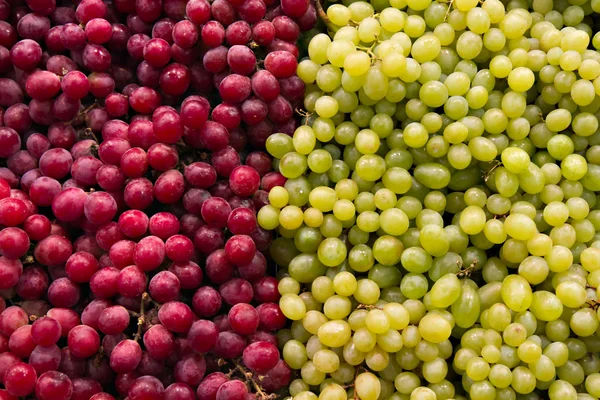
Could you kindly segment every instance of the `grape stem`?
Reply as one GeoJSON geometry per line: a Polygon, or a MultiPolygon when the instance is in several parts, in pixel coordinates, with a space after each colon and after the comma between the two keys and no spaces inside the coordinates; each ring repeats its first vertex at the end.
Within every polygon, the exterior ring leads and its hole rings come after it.
{"type": "Polygon", "coordinates": [[[309,118],[314,114],[312,113],[299,108],[296,108],[295,111],[296,113],[305,119],[305,123],[304,124],[308,126],[309,124],[309,118]]]}
{"type": "Polygon", "coordinates": [[[104,356],[105,356],[104,352],[104,348],[101,346],[98,351],[98,352],[95,357],[93,362],[96,367],[99,367],[104,356]]]}
{"type": "Polygon", "coordinates": [[[501,162],[496,160],[494,165],[483,175],[484,182],[487,182],[494,171],[501,166],[502,166],[502,164],[501,162]]]}
{"type": "Polygon", "coordinates": [[[361,309],[371,310],[375,309],[379,309],[381,310],[382,308],[374,306],[375,305],[359,304],[356,309],[358,310],[361,309]]]}
{"type": "Polygon", "coordinates": [[[140,312],[138,317],[137,326],[138,326],[137,331],[134,337],[134,341],[138,342],[141,337],[142,331],[142,327],[144,326],[145,322],[145,302],[148,298],[149,296],[147,292],[144,292],[141,297],[141,299],[140,312]]]}
{"type": "Polygon", "coordinates": [[[376,41],[369,47],[363,46],[359,46],[361,45],[356,46],[357,49],[365,51],[367,54],[371,59],[371,64],[375,63],[379,58],[374,54],[373,50],[378,43],[379,45],[379,41],[376,37],[376,41]]]}
{"type": "Polygon", "coordinates": [[[319,17],[330,31],[335,31],[335,27],[334,25],[328,17],[325,11],[324,10],[320,0],[315,0],[315,5],[317,13],[319,17]]]}
{"type": "Polygon", "coordinates": [[[475,259],[469,266],[459,271],[456,275],[460,278],[466,278],[470,277],[472,273],[475,269],[479,260],[475,259]]]}
{"type": "Polygon", "coordinates": [[[448,8],[447,10],[444,18],[444,22],[446,21],[451,11],[453,4],[454,0],[450,0],[448,3],[448,8]]]}
{"type": "Polygon", "coordinates": [[[79,137],[80,139],[84,139],[91,138],[98,143],[99,143],[99,140],[90,128],[86,128],[83,132],[80,133],[79,137]]]}
{"type": "Polygon", "coordinates": [[[96,101],[83,110],[78,113],[75,117],[68,121],[64,122],[64,124],[65,126],[70,125],[77,119],[82,116],[87,114],[90,111],[98,106],[98,102],[96,101]]]}
{"type": "MultiPolygon", "coordinates": [[[[232,371],[238,370],[244,377],[247,383],[250,383],[256,391],[257,397],[263,400],[268,400],[277,398],[277,395],[273,394],[269,394],[265,393],[260,385],[254,378],[253,374],[245,369],[238,360],[234,360],[231,362],[235,365],[235,369],[232,371]]],[[[259,375],[259,379],[261,378],[259,375]]]]}

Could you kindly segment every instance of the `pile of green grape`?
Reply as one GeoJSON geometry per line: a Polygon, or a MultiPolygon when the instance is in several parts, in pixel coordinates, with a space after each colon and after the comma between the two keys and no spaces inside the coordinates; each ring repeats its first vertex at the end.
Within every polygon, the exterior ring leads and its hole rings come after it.
{"type": "Polygon", "coordinates": [[[600,65],[599,0],[454,0],[449,3],[427,0],[344,1],[325,5],[321,16],[329,32],[314,34],[308,46],[308,57],[298,64],[298,76],[306,83],[305,120],[292,136],[274,133],[265,144],[287,182],[269,192],[269,204],[257,213],[261,227],[279,232],[269,251],[280,268],[280,307],[293,324],[278,334],[285,361],[299,373],[289,388],[293,400],[434,400],[457,399],[486,400],[588,400],[600,398],[600,327],[598,302],[600,280],[600,65]]]}

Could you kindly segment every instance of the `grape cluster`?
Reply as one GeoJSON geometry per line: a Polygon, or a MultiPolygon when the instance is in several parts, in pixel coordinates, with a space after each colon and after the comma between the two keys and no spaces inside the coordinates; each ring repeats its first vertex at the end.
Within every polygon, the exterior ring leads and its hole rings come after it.
{"type": "Polygon", "coordinates": [[[280,133],[270,136],[265,145],[287,183],[269,191],[269,204],[258,211],[259,226],[279,233],[270,250],[280,269],[280,309],[294,323],[278,335],[287,337],[283,350],[284,360],[301,375],[289,385],[294,400],[344,400],[348,398],[409,400],[474,399],[597,399],[600,395],[600,325],[598,308],[600,259],[600,160],[596,155],[600,147],[600,35],[596,28],[600,2],[455,0],[448,3],[424,0],[334,2],[318,12],[329,30],[311,38],[307,57],[298,64],[298,75],[306,84],[304,123],[289,137],[280,133]]]}
{"type": "Polygon", "coordinates": [[[287,324],[278,304],[277,280],[268,274],[267,253],[273,234],[257,226],[256,212],[268,202],[268,191],[287,179],[273,170],[271,157],[263,151],[266,138],[274,131],[292,134],[297,125],[293,110],[303,103],[305,84],[296,75],[299,34],[314,27],[317,12],[308,0],[212,0],[120,0],[110,1],[0,0],[0,285],[0,399],[33,398],[44,400],[178,399],[227,400],[266,399],[289,384],[292,371],[280,357],[275,332],[287,324]]]}

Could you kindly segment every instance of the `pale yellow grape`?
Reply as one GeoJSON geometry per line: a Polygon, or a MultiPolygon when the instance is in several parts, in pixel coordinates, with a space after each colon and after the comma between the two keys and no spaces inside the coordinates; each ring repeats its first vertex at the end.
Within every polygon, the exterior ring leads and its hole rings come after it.
{"type": "Polygon", "coordinates": [[[309,310],[306,314],[302,321],[302,325],[306,331],[314,335],[317,334],[319,327],[329,320],[324,314],[318,311],[314,310],[309,310]]]}
{"type": "Polygon", "coordinates": [[[411,15],[406,18],[404,27],[404,31],[409,37],[413,38],[417,38],[423,35],[424,31],[425,33],[426,25],[424,19],[418,15],[411,15]]]}
{"type": "Polygon", "coordinates": [[[315,146],[316,142],[316,138],[313,129],[307,126],[301,126],[294,131],[293,142],[294,148],[299,154],[307,155],[312,152],[315,146]]]}
{"type": "Polygon", "coordinates": [[[402,44],[397,41],[395,41],[391,40],[386,40],[382,41],[379,45],[374,48],[373,51],[376,56],[380,58],[384,58],[389,55],[394,53],[402,55],[405,55],[404,49],[402,46],[402,44]]]}
{"type": "Polygon", "coordinates": [[[366,52],[362,51],[354,51],[346,56],[343,66],[345,71],[352,76],[360,76],[364,74],[368,71],[371,64],[371,60],[369,56],[366,52]]]}
{"type": "Polygon", "coordinates": [[[447,46],[452,43],[455,37],[455,32],[453,26],[445,22],[440,24],[434,27],[433,33],[440,41],[441,46],[447,46]]]}
{"type": "Polygon", "coordinates": [[[487,378],[489,374],[490,370],[490,366],[483,358],[479,357],[473,357],[467,362],[465,371],[468,376],[472,379],[476,381],[480,381],[487,378]]]}
{"type": "Polygon", "coordinates": [[[363,154],[375,154],[380,146],[380,139],[378,135],[374,131],[370,129],[363,129],[356,135],[355,140],[356,149],[363,154]]]}
{"type": "Polygon", "coordinates": [[[327,58],[327,50],[332,41],[327,34],[321,33],[314,36],[311,40],[309,44],[308,49],[309,56],[311,60],[318,64],[324,64],[328,61],[327,58]]]}
{"type": "Polygon", "coordinates": [[[300,79],[305,83],[311,83],[315,82],[317,73],[320,67],[320,65],[309,59],[306,59],[301,61],[298,65],[297,70],[297,74],[300,79]]]}
{"type": "Polygon", "coordinates": [[[488,100],[489,94],[486,88],[482,86],[474,86],[468,91],[465,97],[468,103],[470,108],[475,109],[480,109],[484,107],[488,100]]]}
{"type": "Polygon", "coordinates": [[[345,244],[339,239],[334,237],[329,237],[324,240],[319,244],[318,251],[318,257],[321,262],[325,265],[329,267],[334,267],[339,265],[346,259],[347,251],[345,244]]]}
{"type": "MultiPolygon", "coordinates": [[[[340,86],[341,82],[342,71],[337,67],[328,63],[320,68],[317,74],[316,81],[318,86],[322,91],[329,92],[333,92],[340,86]]],[[[330,48],[334,45],[332,44],[330,48]]]]}
{"type": "Polygon", "coordinates": [[[461,143],[467,139],[469,132],[467,127],[463,124],[459,122],[452,122],[446,126],[443,132],[443,136],[446,141],[451,144],[456,144],[461,143]]]}
{"type": "Polygon", "coordinates": [[[490,22],[494,24],[501,22],[505,15],[505,8],[503,3],[499,0],[492,0],[490,1],[485,1],[481,6],[483,10],[487,11],[490,18],[490,22]]]}
{"type": "Polygon", "coordinates": [[[466,73],[458,71],[459,72],[454,72],[446,77],[444,84],[447,87],[449,96],[461,96],[465,94],[469,91],[471,82],[469,77],[466,73]]]}
{"type": "Polygon", "coordinates": [[[510,147],[501,152],[501,159],[504,166],[506,168],[511,172],[518,174],[524,172],[529,164],[530,158],[528,154],[522,149],[515,147],[510,147]]]}
{"type": "Polygon", "coordinates": [[[474,8],[478,5],[478,1],[474,0],[456,0],[454,4],[453,4],[459,11],[466,12],[474,8]]]}
{"type": "Polygon", "coordinates": [[[289,194],[285,188],[280,186],[273,187],[270,192],[268,197],[269,199],[269,203],[274,207],[281,208],[287,205],[289,200],[289,194]]]}
{"type": "Polygon", "coordinates": [[[512,323],[505,328],[503,332],[503,339],[506,344],[513,347],[517,347],[527,339],[527,331],[525,327],[521,324],[517,323],[512,323]]]}
{"type": "Polygon", "coordinates": [[[388,353],[396,353],[401,349],[403,345],[403,341],[401,333],[393,329],[391,329],[383,334],[377,335],[377,345],[384,351],[388,353]]]}
{"type": "Polygon", "coordinates": [[[380,226],[383,231],[390,235],[395,236],[399,236],[406,232],[408,228],[409,224],[409,220],[406,214],[402,210],[395,208],[391,208],[383,211],[380,215],[380,226]]]}
{"type": "Polygon", "coordinates": [[[417,38],[413,44],[411,51],[411,54],[414,59],[421,64],[428,61],[433,61],[438,55],[441,49],[441,44],[439,39],[435,36],[431,34],[428,34],[417,38]]]}
{"type": "Polygon", "coordinates": [[[510,72],[508,76],[508,84],[511,89],[517,92],[525,92],[533,86],[535,78],[533,73],[530,69],[523,67],[517,67],[510,72]]]}
{"type": "Polygon", "coordinates": [[[564,35],[560,43],[561,48],[565,51],[569,50],[573,50],[581,53],[585,51],[589,45],[590,39],[589,35],[582,31],[574,30],[568,34],[564,35]]]}
{"type": "Polygon", "coordinates": [[[567,270],[572,265],[573,259],[573,255],[570,249],[564,246],[558,245],[554,245],[550,250],[545,256],[547,262],[550,270],[554,272],[563,272],[567,270]]]}
{"type": "Polygon", "coordinates": [[[379,21],[381,25],[386,31],[395,33],[400,31],[404,27],[405,19],[403,14],[399,9],[388,7],[381,11],[379,17],[379,21]]]}
{"type": "Polygon", "coordinates": [[[304,212],[304,222],[307,226],[311,227],[316,228],[321,226],[323,221],[323,213],[319,210],[315,208],[311,207],[307,208],[304,212]]]}
{"type": "Polygon", "coordinates": [[[312,206],[323,212],[332,211],[335,204],[338,200],[337,194],[334,189],[327,187],[317,187],[310,192],[309,197],[309,201],[312,206]]]}
{"type": "Polygon", "coordinates": [[[320,117],[327,118],[331,118],[337,114],[339,107],[337,101],[333,97],[329,96],[320,96],[316,101],[315,106],[315,110],[320,117]]]}
{"type": "Polygon", "coordinates": [[[337,274],[336,275],[333,280],[333,287],[336,293],[340,294],[339,295],[348,297],[354,294],[358,286],[357,281],[353,274],[349,272],[344,271],[337,274]]]}
{"type": "Polygon", "coordinates": [[[366,317],[365,322],[367,329],[372,332],[376,334],[382,334],[386,332],[390,329],[390,323],[389,319],[384,311],[375,309],[369,311],[366,317]]]}
{"type": "Polygon", "coordinates": [[[347,297],[341,296],[330,296],[326,301],[323,307],[323,312],[327,318],[332,319],[344,319],[350,314],[352,305],[350,301],[347,297]]]}
{"type": "Polygon", "coordinates": [[[402,304],[394,303],[388,303],[382,308],[388,317],[390,324],[391,329],[401,330],[407,327],[409,323],[410,319],[409,313],[406,309],[402,304]]]}
{"type": "Polygon", "coordinates": [[[473,59],[477,57],[481,51],[483,47],[483,43],[482,38],[478,35],[474,33],[469,31],[464,31],[459,37],[456,44],[456,50],[458,54],[462,59],[469,60],[473,59]]]}
{"type": "Polygon", "coordinates": [[[567,206],[563,203],[559,201],[552,201],[544,207],[543,214],[544,219],[549,225],[554,226],[559,226],[565,223],[569,217],[569,211],[567,206]]]}
{"type": "Polygon", "coordinates": [[[546,291],[541,291],[539,290],[533,293],[532,300],[530,307],[531,312],[535,315],[538,320],[547,321],[552,321],[558,319],[562,313],[563,309],[562,301],[553,293],[546,291]]]}
{"type": "Polygon", "coordinates": [[[496,28],[492,28],[483,34],[483,44],[486,49],[493,52],[497,52],[503,49],[506,43],[506,38],[504,34],[500,29],[496,28]]]}
{"type": "Polygon", "coordinates": [[[589,81],[596,79],[600,74],[600,62],[590,59],[586,59],[581,62],[578,69],[578,72],[582,79],[591,80],[589,81]]]}
{"type": "Polygon", "coordinates": [[[418,323],[419,332],[424,339],[434,343],[440,343],[446,340],[450,337],[452,326],[446,319],[439,315],[428,313],[418,323]]]}
{"type": "Polygon", "coordinates": [[[279,304],[282,311],[287,318],[293,320],[301,320],[305,316],[306,312],[306,307],[303,301],[298,295],[289,293],[291,294],[284,294],[281,298],[279,304]]]}
{"type": "Polygon", "coordinates": [[[403,139],[407,146],[417,148],[424,146],[429,138],[429,134],[427,130],[423,124],[417,122],[413,122],[408,125],[404,130],[403,139]]]}
{"type": "Polygon", "coordinates": [[[481,35],[487,32],[490,27],[491,22],[489,14],[482,8],[477,7],[470,9],[467,13],[467,26],[469,30],[477,34],[481,35]]]}
{"type": "Polygon", "coordinates": [[[352,219],[355,215],[355,207],[353,203],[349,200],[345,199],[341,199],[336,202],[333,207],[333,214],[341,221],[348,221],[352,219]]]}
{"type": "Polygon", "coordinates": [[[571,308],[579,308],[586,302],[587,298],[587,294],[584,287],[575,282],[567,281],[562,282],[556,287],[555,292],[558,297],[565,306],[571,308]]]}
{"type": "Polygon", "coordinates": [[[382,62],[382,71],[390,77],[398,77],[406,68],[406,59],[403,54],[395,53],[391,53],[383,57],[382,62]]]}
{"type": "Polygon", "coordinates": [[[486,219],[485,213],[480,207],[474,206],[469,206],[463,210],[460,217],[460,226],[463,231],[470,235],[474,235],[482,231],[485,225],[486,219]]]}
{"type": "Polygon", "coordinates": [[[343,346],[343,356],[345,361],[351,365],[355,366],[359,365],[364,361],[365,357],[365,353],[359,351],[355,348],[354,344],[351,340],[350,342],[343,346]]]}
{"type": "MultiPolygon", "coordinates": [[[[482,137],[476,137],[469,141],[468,146],[471,153],[474,158],[481,161],[488,162],[494,159],[497,155],[497,149],[493,142],[490,139],[482,137]]],[[[489,131],[488,127],[485,129],[489,131]]]]}
{"type": "Polygon", "coordinates": [[[509,275],[502,283],[501,295],[504,302],[508,307],[514,311],[519,312],[527,310],[531,304],[532,300],[532,290],[528,282],[523,278],[517,275],[509,275]]]}
{"type": "Polygon", "coordinates": [[[318,400],[345,400],[347,397],[346,390],[341,386],[335,383],[331,383],[324,387],[319,395],[318,400]]]}
{"type": "Polygon", "coordinates": [[[341,347],[349,341],[351,336],[351,332],[350,328],[346,322],[341,320],[333,320],[325,323],[319,328],[318,333],[318,337],[320,342],[329,347],[341,347]]]}
{"type": "Polygon", "coordinates": [[[324,380],[326,375],[322,372],[318,370],[312,361],[308,361],[301,369],[301,377],[307,384],[312,385],[318,385],[324,380]]]}
{"type": "Polygon", "coordinates": [[[288,294],[296,294],[296,295],[300,293],[300,286],[299,282],[294,279],[290,277],[283,277],[285,278],[281,279],[278,285],[278,290],[281,295],[288,294]]]}
{"type": "Polygon", "coordinates": [[[345,6],[340,4],[334,4],[327,8],[327,16],[334,24],[339,26],[343,26],[347,25],[351,18],[351,13],[349,9],[345,6]]]}
{"type": "Polygon", "coordinates": [[[354,299],[361,303],[369,305],[377,302],[380,296],[380,292],[379,288],[375,282],[369,279],[360,279],[356,290],[354,294],[354,299]]]}
{"type": "Polygon", "coordinates": [[[406,3],[411,9],[418,11],[424,10],[430,5],[432,1],[430,0],[407,0],[406,3]]]}
{"type": "Polygon", "coordinates": [[[369,372],[364,372],[359,374],[356,378],[354,383],[356,392],[361,400],[377,400],[380,394],[381,390],[381,385],[378,378],[373,374],[369,372]]]}
{"type": "Polygon", "coordinates": [[[405,83],[410,83],[416,81],[420,76],[422,72],[422,67],[418,62],[411,58],[406,58],[406,66],[400,73],[398,77],[405,83]]]}
{"type": "Polygon", "coordinates": [[[528,28],[528,22],[523,16],[513,12],[509,12],[499,24],[500,28],[504,32],[507,39],[515,39],[521,37],[525,33],[528,28]]]}
{"type": "Polygon", "coordinates": [[[372,17],[367,17],[361,21],[358,27],[358,32],[360,40],[365,43],[370,43],[374,41],[379,35],[381,31],[381,26],[378,20],[372,17]]]}
{"type": "Polygon", "coordinates": [[[410,396],[409,400],[436,400],[437,396],[433,390],[427,387],[417,387],[410,395],[410,396]]]}
{"type": "Polygon", "coordinates": [[[437,308],[447,308],[459,298],[461,291],[461,285],[459,280],[455,274],[448,273],[435,282],[430,291],[432,304],[437,308]]]}
{"type": "Polygon", "coordinates": [[[583,251],[580,256],[581,261],[581,265],[585,268],[586,271],[591,272],[595,271],[600,269],[600,249],[595,247],[591,247],[584,250],[583,251]]]}
{"type": "Polygon", "coordinates": [[[320,371],[324,373],[331,373],[335,371],[339,368],[340,362],[338,355],[332,351],[327,349],[323,349],[316,352],[313,356],[312,360],[316,368],[320,371]]]}
{"type": "Polygon", "coordinates": [[[537,232],[537,228],[534,221],[526,215],[522,214],[515,213],[508,216],[504,222],[504,226],[507,234],[517,240],[526,241],[534,237],[537,232]]]}
{"type": "Polygon", "coordinates": [[[333,285],[333,281],[329,278],[325,276],[322,276],[315,279],[312,284],[312,291],[313,295],[319,302],[323,303],[331,296],[335,295],[335,291],[333,285]]]}
{"type": "Polygon", "coordinates": [[[356,22],[359,22],[368,17],[373,16],[374,12],[373,6],[367,2],[363,1],[359,1],[353,3],[348,6],[351,12],[351,19],[356,22]]]}
{"type": "Polygon", "coordinates": [[[376,334],[370,330],[366,326],[358,329],[353,333],[352,341],[357,350],[366,353],[370,351],[375,347],[376,343],[376,334]]]}
{"type": "Polygon", "coordinates": [[[523,94],[511,91],[505,94],[502,98],[501,104],[501,108],[508,118],[518,118],[522,116],[525,111],[527,105],[526,98],[523,94]]]}
{"type": "Polygon", "coordinates": [[[366,95],[370,98],[376,101],[384,98],[386,94],[388,86],[388,78],[383,72],[380,64],[378,64],[373,66],[367,71],[364,84],[363,89],[366,95]]]}
{"type": "Polygon", "coordinates": [[[263,229],[271,230],[275,229],[279,226],[279,222],[280,210],[272,205],[267,205],[262,207],[257,214],[257,221],[263,229]]]}

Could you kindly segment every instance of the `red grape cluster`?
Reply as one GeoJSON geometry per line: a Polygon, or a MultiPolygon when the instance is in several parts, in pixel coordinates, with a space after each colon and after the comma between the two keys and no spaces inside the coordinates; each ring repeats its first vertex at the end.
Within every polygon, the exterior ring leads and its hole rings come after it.
{"type": "Polygon", "coordinates": [[[301,32],[312,28],[317,16],[309,0],[169,0],[83,0],[79,2],[47,0],[0,0],[0,157],[4,162],[0,170],[0,386],[0,400],[34,397],[41,400],[107,400],[119,397],[131,400],[250,400],[288,385],[292,370],[281,360],[274,333],[287,322],[278,305],[277,280],[267,274],[267,257],[271,234],[257,226],[256,213],[267,201],[268,190],[286,181],[280,173],[272,171],[272,159],[261,150],[271,132],[294,133],[294,110],[303,102],[304,84],[296,75],[298,49],[295,44],[301,32]]]}

